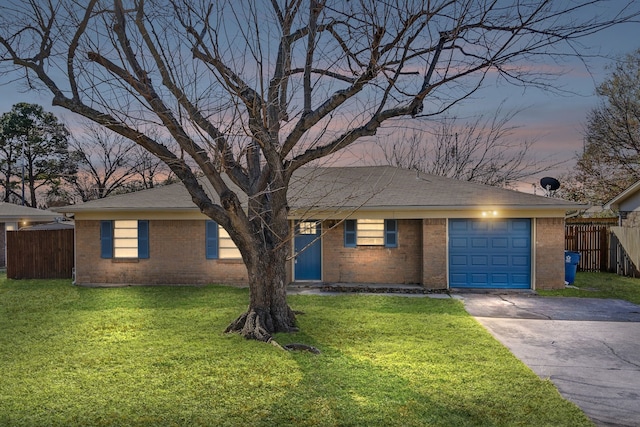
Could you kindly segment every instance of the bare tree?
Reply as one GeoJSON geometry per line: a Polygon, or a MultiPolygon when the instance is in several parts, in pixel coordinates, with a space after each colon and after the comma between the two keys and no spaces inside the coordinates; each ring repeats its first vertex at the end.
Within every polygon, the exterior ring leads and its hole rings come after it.
{"type": "Polygon", "coordinates": [[[156,187],[158,185],[173,182],[174,177],[171,171],[164,162],[140,146],[136,145],[132,153],[132,159],[134,167],[134,176],[135,184],[138,189],[147,189],[156,187]]]}
{"type": "Polygon", "coordinates": [[[93,125],[88,125],[82,135],[73,139],[70,145],[70,154],[77,166],[75,173],[64,177],[65,181],[71,186],[71,193],[78,197],[82,202],[103,198],[123,188],[133,177],[136,172],[137,165],[133,160],[133,153],[137,145],[128,139],[99,126],[93,125]]]}
{"type": "Polygon", "coordinates": [[[493,115],[480,115],[474,120],[461,123],[457,117],[445,117],[432,123],[424,123],[425,129],[404,132],[398,137],[390,141],[376,141],[386,164],[419,170],[426,173],[502,187],[513,187],[521,180],[554,168],[562,163],[548,157],[540,159],[534,157],[531,150],[535,140],[518,140],[515,135],[518,127],[510,124],[520,110],[515,110],[505,113],[499,108],[493,115]]]}
{"type": "Polygon", "coordinates": [[[286,264],[290,235],[287,192],[294,170],[340,150],[362,138],[372,136],[388,121],[441,113],[472,94],[492,72],[515,84],[547,86],[546,75],[532,73],[539,59],[564,57],[559,47],[580,48],[575,40],[617,23],[636,19],[635,3],[533,1],[508,3],[488,1],[273,0],[268,2],[189,0],[89,0],[85,3],[71,0],[53,2],[5,0],[0,7],[0,53],[6,72],[21,72],[25,83],[51,91],[54,105],[66,108],[136,142],[164,162],[182,182],[201,211],[226,229],[240,251],[251,283],[249,309],[229,325],[226,331],[236,331],[248,338],[269,341],[273,333],[296,330],[296,317],[286,301],[286,264]],[[152,135],[170,135],[181,151],[171,150],[152,135]],[[197,180],[200,173],[217,194],[211,197],[197,180]]]}
{"type": "Polygon", "coordinates": [[[83,202],[103,198],[113,194],[130,192],[150,188],[162,183],[171,182],[172,174],[169,168],[161,160],[130,140],[103,127],[88,123],[82,133],[73,139],[70,145],[70,156],[74,161],[77,169],[72,173],[64,176],[64,180],[70,187],[71,198],[79,199],[83,202]]]}

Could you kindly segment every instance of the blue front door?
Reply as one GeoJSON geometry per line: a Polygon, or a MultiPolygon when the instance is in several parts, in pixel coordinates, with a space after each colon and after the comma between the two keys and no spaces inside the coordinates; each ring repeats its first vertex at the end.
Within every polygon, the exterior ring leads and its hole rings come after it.
{"type": "Polygon", "coordinates": [[[531,220],[524,219],[494,219],[488,220],[466,219],[449,219],[449,283],[451,288],[496,288],[527,289],[531,288],[531,220]]]}
{"type": "Polygon", "coordinates": [[[295,280],[321,280],[321,242],[320,238],[321,232],[321,223],[316,221],[301,221],[296,224],[295,232],[294,245],[295,255],[294,260],[295,266],[294,268],[295,280]]]}

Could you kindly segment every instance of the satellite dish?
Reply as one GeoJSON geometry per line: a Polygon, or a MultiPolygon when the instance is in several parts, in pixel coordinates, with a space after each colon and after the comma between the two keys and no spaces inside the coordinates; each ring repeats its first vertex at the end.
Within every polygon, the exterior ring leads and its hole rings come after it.
{"type": "Polygon", "coordinates": [[[551,177],[545,177],[541,179],[540,184],[544,189],[548,190],[553,191],[557,190],[560,186],[560,182],[556,179],[551,177]]]}
{"type": "Polygon", "coordinates": [[[545,189],[547,197],[551,195],[554,192],[560,187],[560,183],[557,179],[550,177],[545,177],[540,180],[540,184],[543,189],[545,189]]]}

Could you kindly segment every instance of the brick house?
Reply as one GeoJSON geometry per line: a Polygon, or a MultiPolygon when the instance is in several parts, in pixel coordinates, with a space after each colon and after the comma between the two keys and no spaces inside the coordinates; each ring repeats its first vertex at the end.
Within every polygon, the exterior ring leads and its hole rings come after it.
{"type": "MultiPolygon", "coordinates": [[[[385,166],[301,169],[294,175],[289,189],[292,259],[288,269],[291,281],[315,281],[349,283],[419,284],[429,289],[465,288],[516,288],[537,289],[560,288],[564,286],[564,218],[567,211],[584,207],[575,203],[385,166]]],[[[246,283],[247,273],[238,251],[226,232],[199,212],[181,183],[56,209],[75,218],[76,242],[75,281],[79,284],[165,284],[246,283]]],[[[204,180],[203,188],[214,194],[204,180]]]]}

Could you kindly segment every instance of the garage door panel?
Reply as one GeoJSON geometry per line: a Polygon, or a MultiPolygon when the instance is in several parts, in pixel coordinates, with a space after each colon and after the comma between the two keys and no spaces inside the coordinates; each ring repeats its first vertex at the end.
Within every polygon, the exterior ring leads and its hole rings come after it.
{"type": "Polygon", "coordinates": [[[515,238],[513,239],[512,240],[512,247],[515,248],[524,248],[529,249],[530,245],[530,239],[526,238],[515,238]]]}
{"type": "Polygon", "coordinates": [[[495,220],[451,219],[449,223],[449,278],[451,287],[487,288],[531,288],[531,221],[527,219],[501,219],[495,220]]]}
{"type": "Polygon", "coordinates": [[[488,282],[488,274],[475,273],[470,275],[471,280],[472,284],[483,286],[487,284],[488,282]]]}
{"type": "Polygon", "coordinates": [[[496,284],[500,284],[507,285],[509,281],[509,275],[505,273],[499,274],[495,274],[495,273],[491,275],[491,279],[492,283],[496,284]]]}
{"type": "Polygon", "coordinates": [[[488,239],[484,238],[474,238],[472,239],[471,240],[471,247],[474,248],[479,248],[483,249],[488,247],[488,239]]]}
{"type": "Polygon", "coordinates": [[[491,241],[492,242],[491,247],[501,249],[508,248],[508,239],[504,238],[492,238],[491,241]]]}
{"type": "Polygon", "coordinates": [[[466,227],[467,230],[478,231],[487,231],[489,228],[489,224],[488,222],[484,222],[476,221],[478,222],[473,222],[469,224],[471,225],[466,227]]]}
{"type": "Polygon", "coordinates": [[[509,257],[504,255],[493,255],[491,264],[495,266],[501,267],[508,266],[509,257]]]}
{"type": "Polygon", "coordinates": [[[530,265],[528,256],[512,256],[511,259],[511,264],[512,266],[521,267],[527,267],[530,265]]]}
{"type": "Polygon", "coordinates": [[[468,239],[466,238],[451,238],[450,241],[450,246],[453,248],[467,248],[468,246],[468,239]]]}
{"type": "Polygon", "coordinates": [[[469,226],[468,222],[460,221],[459,222],[451,223],[449,227],[451,231],[467,231],[467,230],[469,226]]]}
{"type": "Polygon", "coordinates": [[[471,264],[475,266],[487,266],[488,264],[488,257],[486,256],[482,256],[476,255],[471,257],[471,264]]]}
{"type": "Polygon", "coordinates": [[[463,267],[469,264],[467,255],[455,255],[450,258],[450,264],[453,266],[463,266],[463,267]]]}
{"type": "Polygon", "coordinates": [[[530,287],[530,279],[528,273],[527,275],[523,274],[513,274],[511,277],[511,281],[512,285],[511,288],[516,288],[529,289],[530,287]]]}
{"type": "Polygon", "coordinates": [[[456,287],[460,287],[465,285],[468,281],[467,274],[463,273],[456,274],[454,273],[450,275],[451,286],[456,287]]]}
{"type": "Polygon", "coordinates": [[[526,219],[517,219],[511,221],[512,229],[515,231],[520,231],[524,232],[529,233],[530,229],[530,220],[526,219]]]}
{"type": "Polygon", "coordinates": [[[504,232],[508,231],[509,227],[509,223],[501,221],[497,221],[490,224],[491,225],[491,229],[495,231],[504,231],[504,232]]]}

